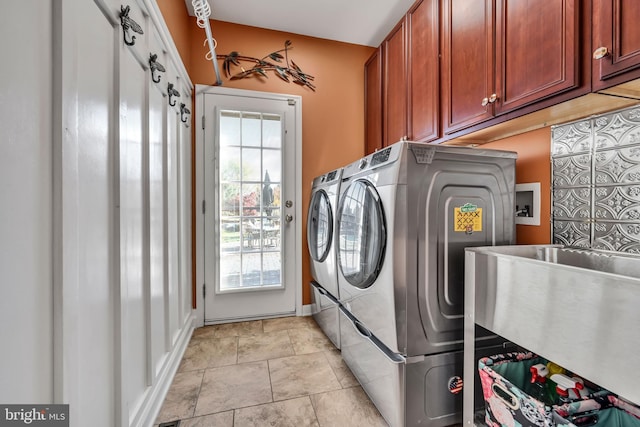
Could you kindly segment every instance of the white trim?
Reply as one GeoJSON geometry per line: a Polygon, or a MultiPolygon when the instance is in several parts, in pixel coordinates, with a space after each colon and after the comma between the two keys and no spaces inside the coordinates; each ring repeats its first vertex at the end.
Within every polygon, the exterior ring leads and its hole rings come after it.
{"type": "Polygon", "coordinates": [[[195,87],[195,103],[194,126],[196,127],[195,136],[195,152],[192,156],[195,169],[195,188],[191,190],[195,195],[195,253],[191,255],[196,257],[196,296],[195,323],[196,327],[200,327],[204,326],[204,299],[202,288],[204,281],[204,266],[201,258],[204,251],[204,234],[201,232],[204,228],[204,216],[201,209],[202,203],[204,199],[204,167],[203,165],[204,159],[197,154],[204,152],[204,136],[202,130],[203,126],[204,96],[204,91],[207,86],[197,84],[195,87]]]}
{"type": "Polygon", "coordinates": [[[192,313],[183,324],[178,337],[172,351],[167,356],[161,370],[156,377],[153,384],[147,391],[145,399],[137,412],[137,418],[130,425],[136,427],[144,427],[154,425],[157,417],[159,413],[190,340],[194,329],[193,324],[195,317],[195,313],[192,313]]]}
{"type": "Polygon", "coordinates": [[[297,315],[299,316],[311,316],[312,314],[312,304],[306,304],[308,305],[303,305],[302,308],[301,313],[297,315]]]}
{"type": "Polygon", "coordinates": [[[516,196],[516,202],[517,200],[517,192],[533,192],[532,201],[532,208],[531,217],[525,217],[515,216],[515,224],[530,225],[540,226],[540,182],[534,183],[528,183],[516,184],[515,188],[516,196]]]}
{"type": "Polygon", "coordinates": [[[185,79],[191,89],[193,89],[193,85],[177,48],[164,19],[156,0],[143,0],[151,19],[156,28],[164,46],[167,50],[168,55],[176,67],[181,78],[185,79]]]}
{"type": "MultiPolygon", "coordinates": [[[[204,216],[201,211],[201,204],[204,199],[204,171],[203,160],[204,144],[202,128],[202,122],[204,107],[204,97],[206,93],[282,100],[284,101],[293,99],[298,107],[295,111],[295,120],[298,125],[295,129],[296,152],[295,165],[295,179],[297,184],[295,196],[297,201],[302,201],[302,96],[274,93],[196,84],[195,89],[195,117],[196,135],[194,159],[201,159],[195,165],[195,191],[196,219],[195,223],[196,231],[195,235],[196,259],[196,325],[200,327],[205,325],[204,312],[204,306],[205,302],[202,293],[202,288],[205,278],[204,264],[201,257],[204,252],[204,237],[202,231],[204,227],[204,216]]],[[[298,284],[295,295],[295,312],[297,316],[303,315],[302,294],[302,221],[298,220],[295,226],[295,276],[294,283],[298,284]]],[[[301,203],[296,203],[295,210],[296,218],[302,219],[302,208],[301,203]]],[[[210,284],[209,292],[213,291],[210,284]]]]}

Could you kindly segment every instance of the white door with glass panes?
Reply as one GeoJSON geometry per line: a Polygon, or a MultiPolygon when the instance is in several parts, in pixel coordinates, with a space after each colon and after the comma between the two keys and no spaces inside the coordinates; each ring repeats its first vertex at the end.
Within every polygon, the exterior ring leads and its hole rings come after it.
{"type": "Polygon", "coordinates": [[[244,91],[236,91],[237,95],[206,92],[201,98],[204,102],[203,156],[204,216],[204,252],[201,258],[204,264],[204,322],[210,323],[295,314],[299,286],[296,282],[296,225],[297,221],[296,178],[296,127],[301,100],[268,94],[245,96],[244,91]]]}

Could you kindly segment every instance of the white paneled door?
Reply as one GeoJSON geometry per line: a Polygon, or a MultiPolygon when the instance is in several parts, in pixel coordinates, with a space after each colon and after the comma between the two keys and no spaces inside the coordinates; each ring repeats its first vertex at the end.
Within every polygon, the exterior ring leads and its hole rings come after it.
{"type": "Polygon", "coordinates": [[[208,323],[282,315],[295,313],[299,286],[296,282],[296,236],[297,214],[296,143],[297,111],[301,100],[268,94],[246,96],[241,90],[233,94],[208,92],[203,95],[203,114],[205,126],[203,130],[204,242],[204,321],[208,323]]]}

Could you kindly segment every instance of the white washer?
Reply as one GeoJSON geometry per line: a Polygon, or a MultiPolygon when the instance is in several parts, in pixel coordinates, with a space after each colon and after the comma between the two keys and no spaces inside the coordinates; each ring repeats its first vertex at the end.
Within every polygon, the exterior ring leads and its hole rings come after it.
{"type": "Polygon", "coordinates": [[[307,239],[310,258],[311,273],[314,279],[311,283],[312,299],[312,315],[316,321],[336,347],[340,349],[340,339],[338,313],[339,297],[336,257],[334,238],[336,227],[336,210],[338,205],[342,175],[342,168],[340,168],[313,179],[311,199],[309,207],[307,227],[307,239]]]}
{"type": "MultiPolygon", "coordinates": [[[[511,152],[405,142],[399,142],[349,165],[344,168],[338,217],[337,252],[340,301],[344,309],[340,318],[343,357],[389,424],[440,426],[461,422],[462,396],[448,391],[458,389],[455,382],[462,379],[464,260],[464,247],[512,244],[515,240],[515,153],[511,152]]],[[[500,348],[485,349],[497,342],[496,337],[479,334],[478,352],[501,352],[500,348]]]]}

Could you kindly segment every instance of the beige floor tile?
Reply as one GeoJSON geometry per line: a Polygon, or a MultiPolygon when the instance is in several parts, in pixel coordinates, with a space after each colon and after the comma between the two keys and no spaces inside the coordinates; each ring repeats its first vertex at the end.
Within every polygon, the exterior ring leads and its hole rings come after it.
{"type": "Polygon", "coordinates": [[[341,387],[323,352],[301,355],[269,360],[269,369],[271,380],[274,401],[289,399],[315,393],[319,393],[332,390],[340,389],[341,387]]]}
{"type": "Polygon", "coordinates": [[[353,374],[342,358],[340,351],[336,349],[332,349],[324,352],[335,375],[338,380],[343,388],[347,388],[359,385],[358,381],[353,374]]]}
{"type": "Polygon", "coordinates": [[[294,353],[288,333],[286,330],[266,333],[260,335],[244,336],[238,338],[238,363],[243,363],[276,358],[294,355],[294,353]]]}
{"type": "Polygon", "coordinates": [[[225,338],[201,339],[192,339],[187,348],[178,370],[180,372],[210,368],[229,365],[237,363],[238,345],[238,337],[227,337],[225,338]]]}
{"type": "Polygon", "coordinates": [[[295,354],[299,355],[335,349],[335,347],[322,331],[322,330],[316,327],[310,328],[290,329],[288,331],[295,354]]]}
{"type": "Polygon", "coordinates": [[[179,373],[176,374],[171,385],[156,421],[158,423],[166,422],[180,419],[192,417],[194,412],[198,398],[203,377],[204,370],[179,373]]]}
{"type": "Polygon", "coordinates": [[[206,339],[211,339],[215,337],[215,333],[219,325],[212,325],[210,326],[206,326],[194,329],[191,340],[206,339]]]}
{"type": "Polygon", "coordinates": [[[387,426],[387,424],[361,388],[360,386],[356,387],[312,395],[311,399],[317,417],[321,427],[359,427],[363,426],[372,427],[378,426],[383,427],[387,426]]]}
{"type": "Polygon", "coordinates": [[[316,323],[311,316],[294,316],[292,317],[284,317],[280,318],[268,319],[263,320],[263,328],[264,332],[271,332],[275,331],[293,329],[302,328],[306,328],[315,327],[316,323]]]}
{"type": "Polygon", "coordinates": [[[254,335],[263,333],[262,320],[255,321],[249,321],[245,322],[229,323],[225,324],[215,325],[215,332],[214,336],[217,338],[221,337],[240,336],[254,335]]]}
{"type": "Polygon", "coordinates": [[[186,419],[181,420],[180,427],[234,427],[234,415],[233,411],[229,411],[205,416],[186,419]]]}
{"type": "Polygon", "coordinates": [[[205,371],[201,389],[194,415],[197,416],[266,403],[272,401],[271,385],[269,379],[269,373],[266,361],[262,361],[209,369],[205,371]]]}
{"type": "Polygon", "coordinates": [[[319,426],[314,410],[309,397],[305,396],[300,398],[276,402],[247,408],[239,409],[235,411],[235,418],[234,427],[265,426],[292,427],[314,427],[319,426]]]}

